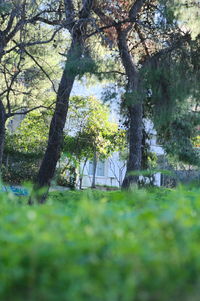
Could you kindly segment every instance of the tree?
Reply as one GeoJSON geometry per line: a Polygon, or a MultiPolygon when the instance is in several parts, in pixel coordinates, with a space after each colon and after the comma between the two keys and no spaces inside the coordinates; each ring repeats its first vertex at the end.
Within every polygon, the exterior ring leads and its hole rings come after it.
{"type": "MultiPolygon", "coordinates": [[[[127,76],[126,85],[125,104],[127,108],[129,117],[129,157],[127,165],[127,173],[123,183],[123,187],[127,188],[133,183],[138,181],[138,177],[132,175],[131,172],[141,169],[142,126],[142,121],[144,105],[147,98],[149,89],[154,87],[145,86],[145,78],[142,71],[145,66],[174,51],[178,51],[184,44],[186,40],[192,40],[187,30],[183,30],[183,25],[182,20],[187,21],[184,17],[183,9],[187,9],[186,1],[182,1],[181,4],[176,1],[172,3],[166,0],[160,1],[147,1],[137,0],[135,1],[113,1],[110,7],[108,1],[99,6],[95,11],[99,18],[99,22],[104,24],[102,29],[107,37],[111,40],[113,44],[118,46],[119,54],[127,76]]],[[[157,105],[158,112],[161,109],[162,97],[157,105]]],[[[198,5],[196,2],[190,3],[193,8],[198,5]]],[[[175,102],[170,104],[172,109],[175,102]]],[[[190,28],[190,19],[187,24],[190,28]]],[[[181,72],[178,77],[181,78],[181,72]]]]}
{"type": "Polygon", "coordinates": [[[47,142],[48,130],[49,124],[49,120],[52,114],[52,113],[48,111],[35,110],[27,114],[13,133],[10,129],[7,129],[7,136],[6,151],[9,152],[15,152],[13,151],[24,153],[34,154],[41,157],[45,150],[47,142]]]}
{"type": "MultiPolygon", "coordinates": [[[[81,9],[75,6],[75,1],[67,0],[64,1],[65,11],[65,16],[66,20],[65,27],[70,32],[71,38],[71,44],[66,56],[66,61],[61,80],[59,86],[57,94],[55,111],[54,112],[51,123],[49,133],[48,145],[41,165],[39,171],[35,186],[36,189],[47,186],[48,188],[55,171],[56,165],[60,156],[63,137],[63,130],[65,125],[69,102],[70,95],[76,76],[81,76],[85,73],[91,71],[91,65],[93,67],[86,42],[87,31],[91,22],[90,16],[92,11],[93,1],[89,0],[83,1],[81,5],[81,9]]],[[[39,200],[42,204],[45,200],[46,194],[39,200]]],[[[29,203],[32,203],[31,199],[29,203]]]]}
{"type": "Polygon", "coordinates": [[[108,3],[99,10],[96,9],[96,12],[100,18],[108,27],[106,31],[111,39],[117,44],[121,61],[127,77],[126,90],[126,105],[129,116],[129,157],[127,163],[127,172],[123,183],[123,187],[126,188],[130,186],[133,182],[137,181],[138,177],[130,174],[131,171],[137,170],[141,170],[141,163],[142,153],[141,149],[142,145],[142,131],[143,125],[142,121],[143,113],[143,109],[142,101],[143,93],[141,93],[141,87],[138,68],[136,62],[135,62],[129,49],[128,40],[131,30],[136,26],[137,18],[146,1],[139,0],[133,3],[129,1],[115,1],[109,10],[111,14],[107,15],[108,3]]]}
{"type": "MultiPolygon", "coordinates": [[[[0,170],[2,163],[5,134],[5,124],[7,119],[19,113],[19,109],[23,108],[23,114],[25,114],[34,108],[33,107],[28,109],[28,106],[23,104],[16,109],[16,105],[13,109],[13,96],[30,96],[26,91],[19,90],[19,79],[23,72],[24,62],[25,56],[28,56],[32,58],[39,69],[44,71],[44,70],[33,56],[28,51],[25,47],[32,47],[36,45],[43,45],[52,41],[57,33],[60,29],[60,27],[55,30],[56,31],[49,30],[48,35],[42,36],[43,29],[40,27],[40,35],[38,35],[39,29],[37,26],[37,22],[45,22],[49,24],[50,21],[43,16],[55,14],[57,10],[56,6],[53,7],[51,1],[47,4],[40,1],[36,2],[18,1],[15,0],[11,1],[1,1],[0,6],[0,20],[1,24],[0,37],[0,59],[1,67],[0,65],[1,80],[3,77],[4,84],[2,84],[0,94],[0,117],[1,115],[0,124],[0,170]]],[[[50,78],[46,73],[47,77],[50,78]]]]}
{"type": "Polygon", "coordinates": [[[70,159],[75,159],[79,168],[80,189],[82,185],[82,179],[86,162],[89,160],[93,160],[93,181],[92,186],[95,187],[95,178],[97,161],[108,157],[113,152],[124,148],[125,144],[125,131],[119,129],[117,124],[109,120],[109,110],[107,106],[102,104],[100,101],[92,97],[73,97],[70,101],[70,108],[68,116],[67,125],[68,125],[67,130],[65,128],[64,144],[63,151],[67,153],[70,161],[70,159]],[[83,162],[82,171],[81,168],[81,162],[83,162]]]}
{"type": "Polygon", "coordinates": [[[183,44],[179,51],[175,50],[168,53],[164,57],[156,58],[156,61],[152,60],[151,64],[147,69],[146,79],[148,87],[152,87],[152,94],[149,101],[150,105],[149,112],[154,122],[155,127],[157,131],[159,140],[168,154],[173,155],[178,160],[188,164],[199,166],[200,164],[200,158],[198,150],[194,146],[195,137],[198,136],[198,127],[200,123],[200,118],[198,113],[199,101],[199,95],[200,91],[199,86],[199,79],[200,73],[199,64],[196,59],[199,54],[199,36],[194,41],[189,37],[183,44]]]}
{"type": "Polygon", "coordinates": [[[192,39],[195,40],[196,38],[200,33],[200,4],[198,0],[176,0],[171,3],[169,3],[171,16],[175,16],[176,19],[178,19],[183,30],[189,31],[191,34],[192,39]]]}
{"type": "MultiPolygon", "coordinates": [[[[6,132],[5,146],[3,162],[4,164],[2,170],[2,179],[7,182],[15,183],[16,184],[20,184],[26,181],[33,181],[35,178],[43,155],[47,144],[48,130],[49,126],[50,112],[48,111],[44,111],[34,110],[25,116],[25,117],[17,126],[14,131],[12,127],[8,125],[6,132]]],[[[14,123],[11,124],[15,127],[14,123]]]]}

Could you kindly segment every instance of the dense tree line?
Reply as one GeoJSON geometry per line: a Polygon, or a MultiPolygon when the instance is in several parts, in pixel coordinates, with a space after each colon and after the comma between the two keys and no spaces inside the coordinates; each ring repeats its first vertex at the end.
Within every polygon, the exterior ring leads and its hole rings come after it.
{"type": "MultiPolygon", "coordinates": [[[[15,114],[21,113],[20,108],[24,109],[24,114],[38,107],[46,108],[50,105],[53,109],[53,115],[51,120],[47,147],[35,183],[35,189],[50,186],[61,152],[63,143],[63,131],[67,116],[70,96],[75,80],[84,76],[109,77],[125,89],[121,102],[128,120],[128,136],[129,153],[127,165],[127,171],[122,187],[127,188],[138,181],[138,176],[132,172],[141,170],[142,165],[143,132],[144,126],[143,121],[145,116],[153,120],[160,139],[166,151],[175,153],[178,159],[198,165],[200,157],[193,147],[193,140],[197,134],[194,130],[199,123],[198,111],[199,101],[199,42],[200,38],[198,13],[199,9],[199,1],[141,0],[122,0],[108,1],[88,0],[40,1],[36,3],[14,1],[1,1],[0,6],[1,28],[0,32],[1,40],[0,44],[1,76],[4,80],[5,85],[0,92],[0,165],[2,161],[5,134],[5,123],[7,119],[15,114]],[[18,90],[16,83],[20,74],[30,69],[23,63],[27,58],[32,61],[35,66],[52,86],[56,96],[52,102],[32,103],[24,103],[24,97],[20,104],[14,106],[14,99],[18,90]],[[62,73],[57,90],[49,69],[37,59],[48,45],[51,51],[55,51],[56,56],[63,59],[59,66],[62,73]],[[12,58],[16,56],[15,70],[10,71],[6,66],[13,65],[12,58]],[[97,43],[103,50],[103,55],[94,47],[97,43]],[[195,10],[195,17],[192,21],[190,16],[195,10]],[[64,38],[58,39],[61,32],[64,38]]],[[[40,201],[44,203],[46,193],[40,201]]],[[[28,91],[20,91],[24,95],[28,91]]],[[[36,78],[40,75],[36,73],[36,78]]],[[[34,74],[35,70],[30,73],[34,74]]]]}

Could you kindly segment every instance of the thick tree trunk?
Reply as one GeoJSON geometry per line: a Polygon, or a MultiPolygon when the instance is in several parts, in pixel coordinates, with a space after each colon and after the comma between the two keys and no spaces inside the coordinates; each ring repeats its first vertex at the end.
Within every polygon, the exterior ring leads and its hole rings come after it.
{"type": "Polygon", "coordinates": [[[120,28],[118,28],[118,46],[121,58],[122,63],[126,72],[127,78],[128,80],[126,92],[127,96],[126,103],[129,115],[129,155],[127,163],[127,169],[126,174],[124,180],[121,187],[127,189],[133,184],[138,182],[139,176],[131,174],[141,169],[142,145],[142,133],[143,123],[142,119],[143,113],[143,108],[141,99],[142,94],[140,90],[139,74],[128,47],[127,40],[127,31],[120,28]]]}
{"type": "Polygon", "coordinates": [[[5,129],[6,115],[4,106],[1,100],[0,101],[0,174],[1,176],[2,164],[4,148],[5,134],[5,129]]]}
{"type": "Polygon", "coordinates": [[[56,106],[55,110],[50,126],[48,144],[38,175],[37,182],[38,187],[49,186],[55,171],[56,165],[60,157],[60,153],[63,139],[63,131],[66,120],[67,113],[68,109],[69,98],[73,85],[75,76],[71,77],[70,75],[66,74],[66,69],[63,73],[58,92],[56,106]]]}
{"type": "MultiPolygon", "coordinates": [[[[74,33],[71,46],[68,52],[66,66],[63,72],[61,80],[59,86],[57,95],[56,104],[55,110],[51,121],[47,148],[44,155],[34,187],[36,191],[42,187],[46,187],[46,191],[43,193],[42,197],[37,197],[40,203],[44,203],[47,195],[49,186],[54,174],[58,160],[59,160],[62,146],[63,138],[63,132],[66,120],[68,110],[69,100],[70,94],[74,84],[75,78],[79,71],[79,68],[75,64],[81,60],[83,52],[84,46],[80,31],[75,33],[74,33]],[[75,65],[73,70],[72,67],[73,65],[75,65]]],[[[28,204],[32,204],[32,199],[31,197],[28,204]]]]}
{"type": "Polygon", "coordinates": [[[129,155],[127,163],[127,169],[125,177],[122,184],[122,188],[129,188],[132,184],[137,183],[138,183],[139,177],[138,175],[130,174],[135,172],[141,170],[142,147],[142,127],[143,129],[142,123],[143,125],[142,118],[142,104],[138,103],[130,107],[129,108],[130,125],[129,128],[129,155]]]}
{"type": "MultiPolygon", "coordinates": [[[[72,41],[71,46],[67,54],[67,62],[62,76],[57,95],[56,106],[50,126],[48,144],[38,175],[35,185],[35,189],[37,190],[42,187],[47,187],[46,192],[38,199],[40,203],[44,203],[48,192],[48,188],[55,172],[57,162],[60,156],[63,139],[63,130],[65,125],[67,114],[70,94],[76,77],[76,75],[83,73],[82,67],[85,65],[83,61],[85,56],[84,49],[85,51],[85,42],[87,26],[90,21],[89,17],[93,3],[93,0],[87,0],[83,2],[82,8],[78,15],[79,19],[78,21],[75,17],[76,12],[72,1],[64,0],[65,13],[67,22],[66,27],[71,32],[72,41]]],[[[32,199],[31,197],[28,204],[32,204],[32,199]]]]}

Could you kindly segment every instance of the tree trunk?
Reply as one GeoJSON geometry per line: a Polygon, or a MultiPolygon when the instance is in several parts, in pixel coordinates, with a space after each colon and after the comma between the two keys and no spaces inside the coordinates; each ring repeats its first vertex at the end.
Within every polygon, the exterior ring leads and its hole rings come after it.
{"type": "Polygon", "coordinates": [[[81,176],[80,175],[79,184],[79,188],[81,191],[82,187],[83,177],[81,176]]]}
{"type": "MultiPolygon", "coordinates": [[[[79,66],[76,66],[77,62],[80,62],[83,52],[84,46],[80,31],[74,32],[72,40],[71,46],[68,52],[66,65],[62,75],[58,90],[55,110],[51,121],[47,148],[44,155],[34,187],[36,191],[42,187],[46,187],[46,191],[41,197],[37,197],[40,203],[44,203],[47,195],[49,186],[54,174],[58,160],[59,160],[62,146],[63,138],[63,132],[66,120],[68,110],[70,94],[74,84],[75,78],[79,71],[79,66]],[[74,69],[71,69],[73,65],[74,69]]],[[[28,204],[32,204],[32,199],[31,197],[28,204]]]]}
{"type": "Polygon", "coordinates": [[[4,149],[5,135],[5,129],[6,115],[4,106],[1,100],[0,101],[0,176],[1,174],[2,167],[3,153],[4,149]]]}
{"type": "MultiPolygon", "coordinates": [[[[85,167],[88,160],[87,158],[86,158],[83,165],[82,172],[80,169],[80,173],[79,186],[80,191],[82,188],[83,176],[85,167]]],[[[81,169],[81,166],[80,167],[81,169]]]]}
{"type": "Polygon", "coordinates": [[[97,162],[97,158],[96,151],[95,151],[93,159],[93,172],[92,179],[92,183],[91,187],[94,188],[96,187],[96,176],[97,162]]]}
{"type": "Polygon", "coordinates": [[[127,169],[125,177],[122,184],[122,188],[128,188],[132,185],[130,184],[138,183],[139,177],[139,175],[130,174],[135,172],[133,171],[137,171],[141,170],[142,147],[142,127],[143,129],[142,122],[142,104],[139,103],[129,107],[129,116],[130,120],[129,133],[129,155],[127,163],[127,169]]]}
{"type": "Polygon", "coordinates": [[[66,74],[66,70],[64,70],[61,81],[59,87],[56,104],[55,112],[54,112],[50,126],[48,144],[45,154],[40,167],[37,179],[37,186],[40,187],[49,186],[55,171],[56,165],[60,157],[61,146],[63,139],[63,131],[66,120],[67,113],[68,109],[69,98],[73,85],[75,76],[71,77],[70,75],[66,74]]]}
{"type": "Polygon", "coordinates": [[[142,134],[143,122],[142,118],[143,114],[141,86],[140,85],[139,76],[138,71],[132,57],[128,47],[127,40],[127,35],[128,31],[118,28],[117,32],[118,34],[118,46],[122,63],[124,67],[127,77],[128,81],[126,91],[127,98],[126,101],[126,105],[128,110],[129,118],[129,155],[127,163],[127,169],[126,174],[124,180],[122,184],[122,188],[128,188],[133,184],[138,182],[139,176],[131,174],[135,171],[139,171],[141,168],[142,141],[142,134]]]}
{"type": "MultiPolygon", "coordinates": [[[[82,2],[82,9],[78,12],[78,21],[75,16],[76,11],[72,1],[65,0],[64,3],[66,19],[66,27],[69,31],[71,33],[72,41],[70,48],[67,54],[67,62],[62,76],[57,95],[56,106],[50,126],[48,144],[38,175],[35,185],[36,190],[42,187],[49,187],[55,171],[57,162],[60,156],[63,138],[63,130],[65,125],[67,114],[70,94],[77,74],[82,75],[86,70],[82,71],[85,64],[84,60],[86,55],[85,50],[85,43],[87,26],[90,21],[89,17],[93,4],[93,0],[87,0],[82,2]]],[[[48,192],[48,188],[41,198],[37,197],[40,203],[44,203],[48,192]]],[[[28,204],[32,204],[31,197],[28,204]]]]}

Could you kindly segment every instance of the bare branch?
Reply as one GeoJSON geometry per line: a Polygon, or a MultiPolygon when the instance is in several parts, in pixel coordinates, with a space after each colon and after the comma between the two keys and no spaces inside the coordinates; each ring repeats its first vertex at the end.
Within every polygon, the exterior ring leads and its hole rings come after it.
{"type": "MultiPolygon", "coordinates": [[[[42,108],[47,109],[51,109],[51,108],[55,103],[54,101],[52,104],[48,106],[40,105],[33,108],[29,109],[25,111],[15,112],[13,112],[6,114],[6,118],[8,118],[12,117],[16,115],[25,115],[35,110],[42,108]]],[[[21,106],[20,110],[24,109],[22,107],[21,106]]],[[[25,109],[27,108],[25,107],[24,107],[25,109]]]]}
{"type": "MultiPolygon", "coordinates": [[[[61,21],[56,19],[52,20],[47,19],[42,17],[38,17],[34,20],[39,21],[46,24],[51,25],[60,25],[61,23],[61,21]]],[[[63,23],[64,25],[64,22],[63,23]]]]}
{"type": "MultiPolygon", "coordinates": [[[[52,85],[52,87],[55,93],[56,93],[56,89],[54,84],[49,75],[33,56],[32,56],[24,47],[22,51],[26,53],[35,63],[45,75],[51,83],[52,85]]],[[[18,43],[14,41],[16,44],[18,43]]]]}
{"type": "Polygon", "coordinates": [[[145,0],[136,0],[134,4],[132,6],[129,12],[129,20],[133,22],[134,22],[137,16],[137,15],[141,10],[144,4],[145,4],[149,1],[145,0]]]}
{"type": "Polygon", "coordinates": [[[17,49],[18,48],[30,47],[31,46],[38,45],[47,44],[53,40],[56,35],[62,28],[63,27],[59,27],[59,28],[55,30],[50,39],[41,41],[38,40],[33,42],[23,43],[18,43],[13,47],[3,52],[4,55],[9,53],[17,49]]]}
{"type": "Polygon", "coordinates": [[[16,15],[16,11],[13,9],[10,15],[10,17],[6,28],[3,32],[4,35],[7,35],[11,29],[14,21],[14,19],[16,15]]]}
{"type": "Polygon", "coordinates": [[[93,73],[97,75],[106,74],[117,74],[125,76],[127,74],[122,72],[115,70],[112,71],[105,71],[99,72],[95,72],[93,73]]]}
{"type": "Polygon", "coordinates": [[[130,21],[130,19],[125,19],[121,21],[111,21],[110,23],[106,23],[109,24],[98,28],[96,28],[98,29],[94,31],[87,35],[87,39],[88,38],[99,33],[105,32],[103,31],[106,29],[108,29],[113,27],[117,28],[124,24],[129,23],[130,25],[130,27],[128,27],[128,30],[126,28],[126,32],[127,31],[129,31],[132,27],[132,24],[130,23],[134,22],[134,23],[139,25],[145,28],[151,29],[151,27],[146,24],[146,23],[135,19],[134,21],[130,21]]]}
{"type": "Polygon", "coordinates": [[[53,40],[55,36],[62,28],[63,27],[60,27],[56,29],[52,35],[48,40],[39,41],[39,40],[33,42],[25,43],[18,44],[19,46],[18,45],[19,49],[21,44],[21,47],[28,47],[36,45],[47,44],[53,40]]]}
{"type": "Polygon", "coordinates": [[[16,23],[16,24],[14,28],[13,28],[11,32],[6,35],[5,38],[6,43],[7,43],[12,40],[12,39],[21,28],[27,23],[28,23],[28,21],[21,19],[16,23]]]}
{"type": "Polygon", "coordinates": [[[137,32],[140,39],[140,41],[142,44],[144,49],[147,56],[148,57],[150,57],[150,54],[148,48],[146,44],[146,39],[140,29],[138,25],[139,24],[135,24],[135,26],[134,26],[137,32]]]}

